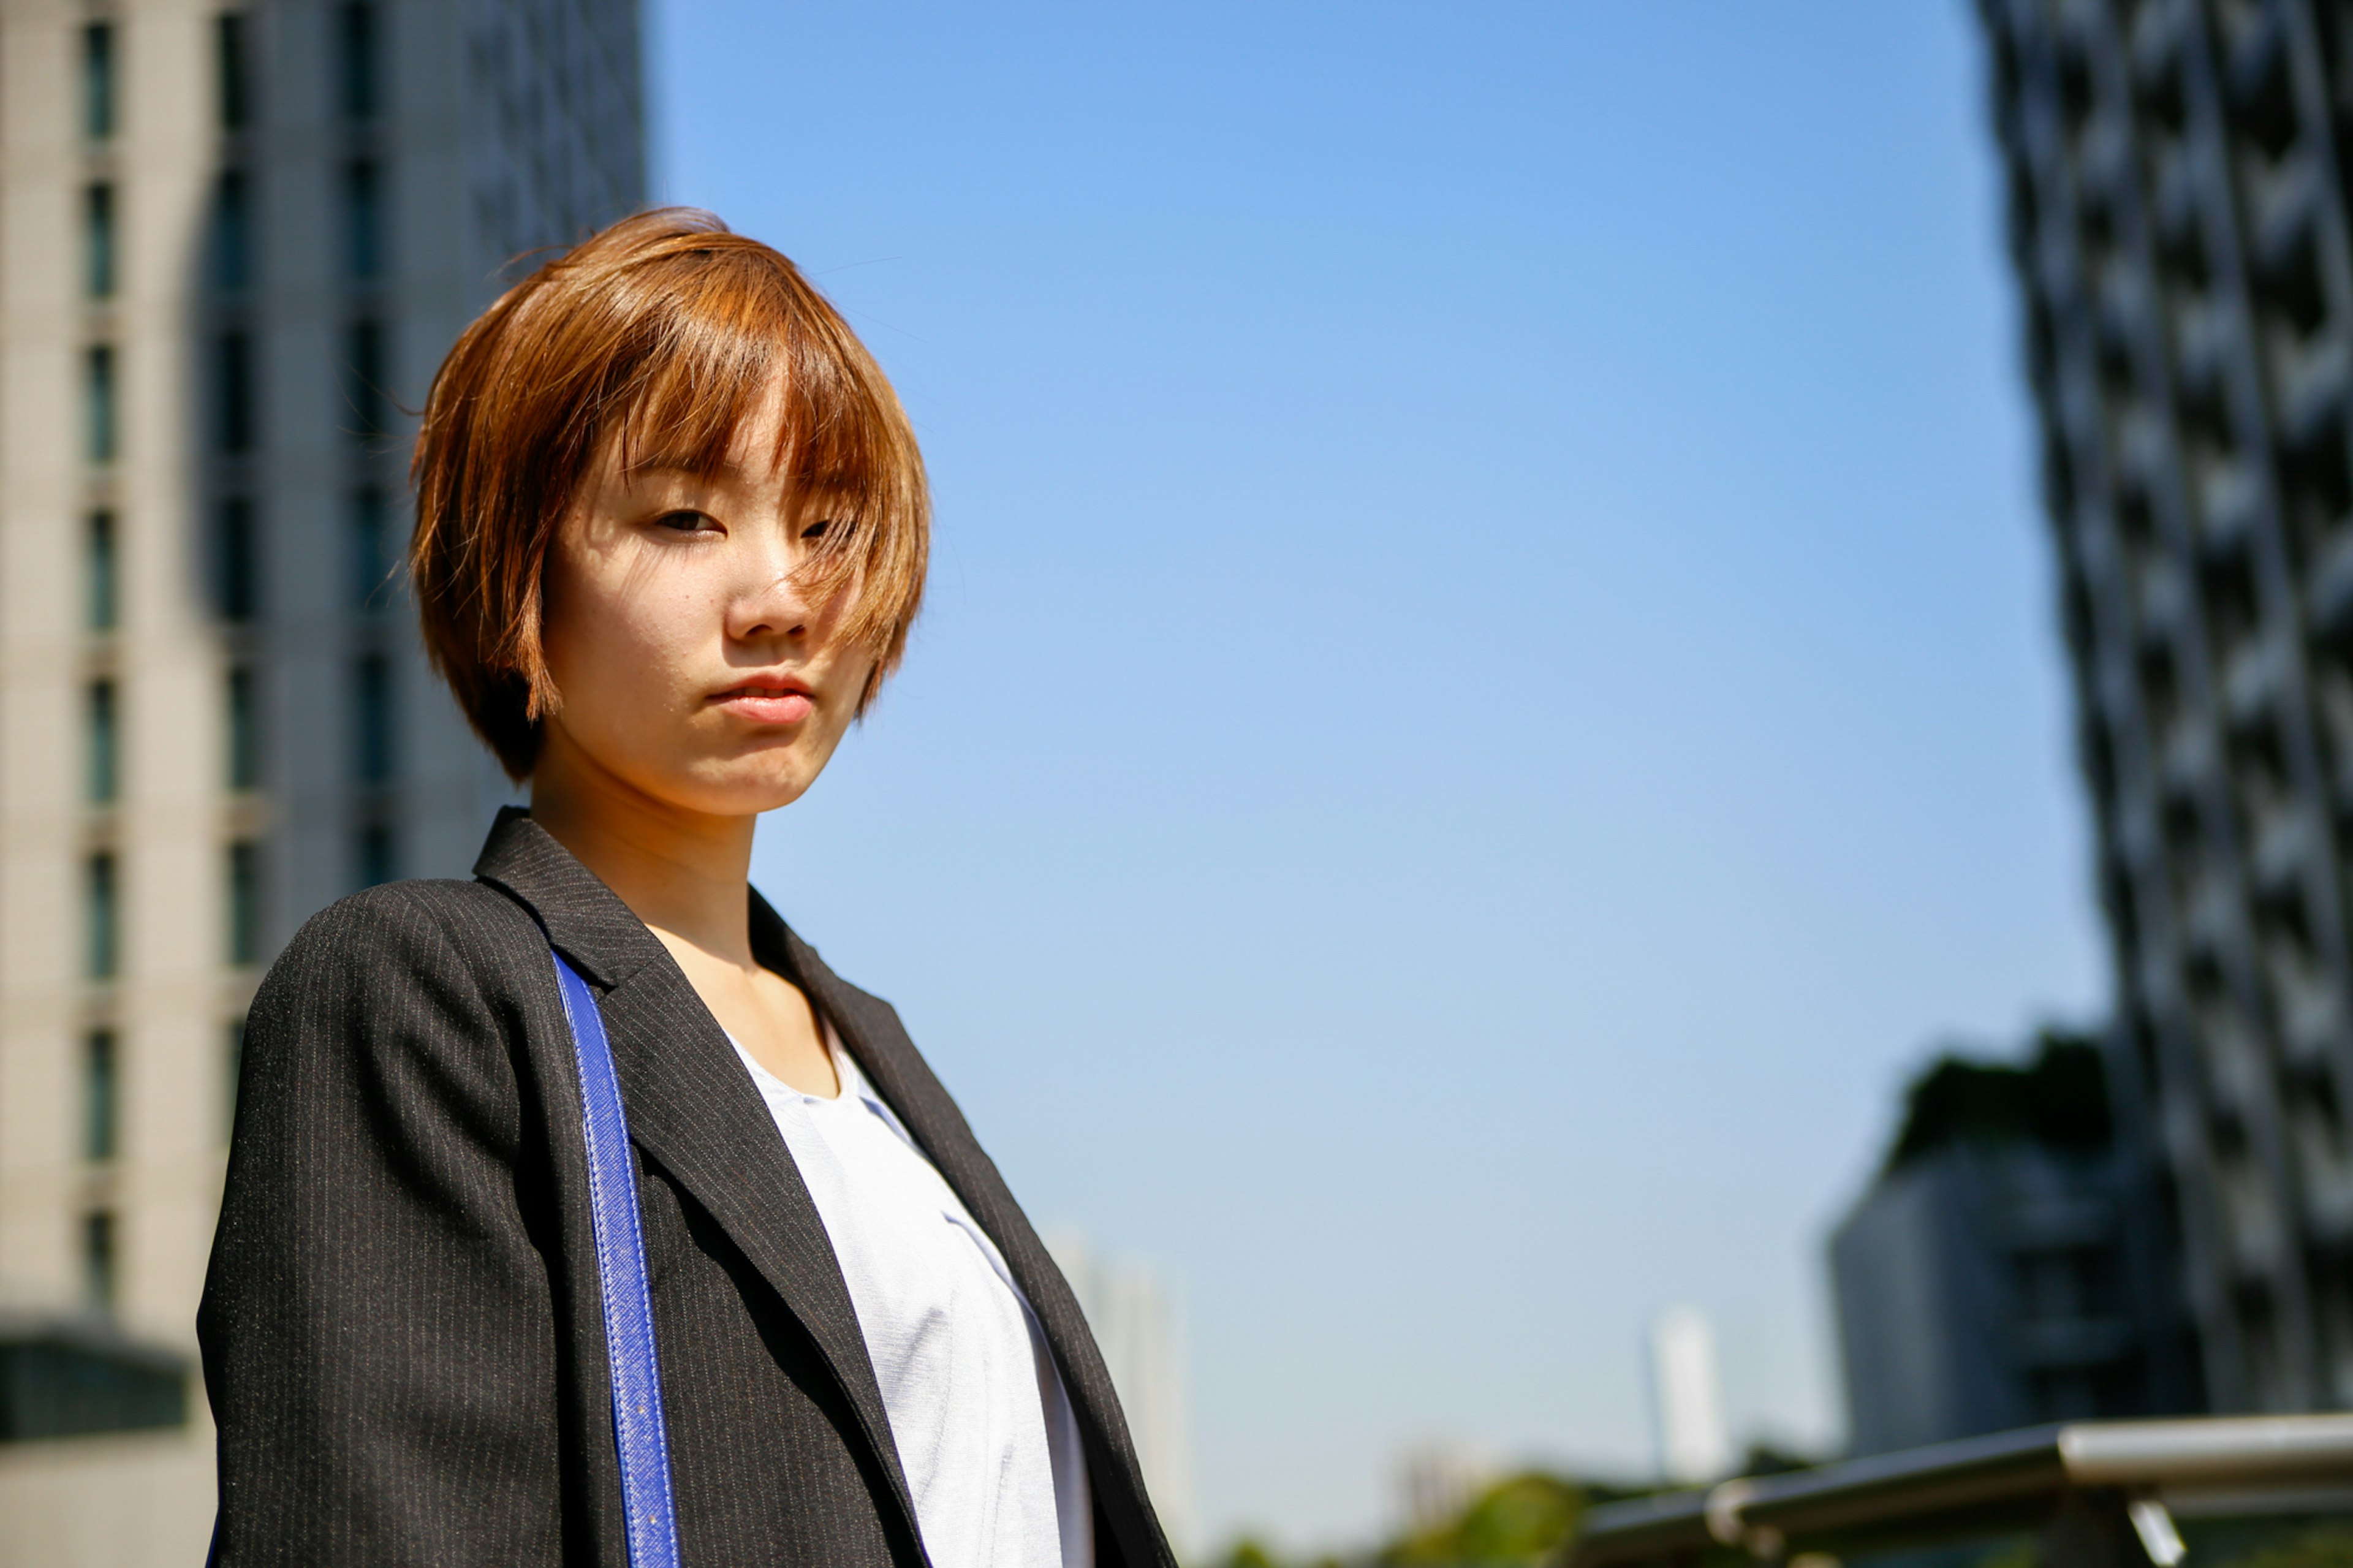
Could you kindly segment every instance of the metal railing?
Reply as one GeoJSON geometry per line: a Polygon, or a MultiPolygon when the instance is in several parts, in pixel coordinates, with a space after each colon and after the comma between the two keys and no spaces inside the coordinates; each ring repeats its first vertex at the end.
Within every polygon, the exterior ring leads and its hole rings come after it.
{"type": "Polygon", "coordinates": [[[1780,1561],[1812,1554],[1837,1559],[2025,1534],[2038,1538],[2037,1559],[2047,1568],[2174,1568],[2187,1554],[2177,1519],[2353,1513],[2353,1414],[2064,1424],[2014,1431],[1776,1476],[1731,1479],[1707,1490],[1671,1493],[1597,1508],[1588,1514],[1570,1558],[1576,1568],[1687,1568],[1710,1559],[1780,1561]]]}

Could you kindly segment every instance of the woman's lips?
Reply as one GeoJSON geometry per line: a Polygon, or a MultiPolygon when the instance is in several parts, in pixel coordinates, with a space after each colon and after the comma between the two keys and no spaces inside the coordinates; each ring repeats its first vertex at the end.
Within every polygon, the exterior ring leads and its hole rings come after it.
{"type": "Polygon", "coordinates": [[[771,688],[744,688],[721,694],[715,700],[721,708],[754,722],[766,724],[792,724],[807,720],[814,710],[810,695],[799,689],[771,688]]]}

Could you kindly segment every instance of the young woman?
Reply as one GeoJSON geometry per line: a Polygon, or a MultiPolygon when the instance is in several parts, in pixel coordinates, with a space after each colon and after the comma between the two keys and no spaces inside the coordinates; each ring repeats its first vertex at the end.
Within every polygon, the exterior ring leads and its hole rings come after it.
{"type": "Polygon", "coordinates": [[[198,1329],[221,1459],[217,1560],[226,1564],[624,1564],[628,1554],[578,1066],[551,948],[592,986],[617,1069],[634,1152],[681,1559],[691,1568],[925,1563],[949,1568],[1170,1564],[1106,1372],[1070,1289],[890,1005],[839,981],[747,884],[755,817],[799,797],[901,656],[923,584],[929,510],[917,447],[890,385],[844,323],[783,257],[700,214],[664,210],[621,222],[515,286],[460,338],[432,386],[415,462],[418,513],[410,562],[427,648],[475,728],[533,801],[499,817],[470,881],[396,882],[346,900],[308,922],[272,969],[249,1011],[235,1147],[198,1329]]]}

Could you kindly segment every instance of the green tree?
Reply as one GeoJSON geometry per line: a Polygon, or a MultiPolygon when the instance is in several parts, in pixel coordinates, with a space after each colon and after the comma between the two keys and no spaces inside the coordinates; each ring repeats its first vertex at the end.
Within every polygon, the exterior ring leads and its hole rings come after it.
{"type": "Polygon", "coordinates": [[[1539,1472],[1526,1472],[1503,1479],[1475,1498],[1459,1518],[1440,1527],[1403,1539],[1382,1552],[1377,1561],[1390,1568],[1538,1568],[1573,1537],[1587,1501],[1583,1489],[1570,1481],[1539,1472]]]}

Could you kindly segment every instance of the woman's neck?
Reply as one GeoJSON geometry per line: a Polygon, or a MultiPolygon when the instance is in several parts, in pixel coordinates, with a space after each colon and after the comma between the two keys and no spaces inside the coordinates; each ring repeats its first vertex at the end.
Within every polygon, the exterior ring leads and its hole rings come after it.
{"type": "Polygon", "coordinates": [[[755,818],[689,812],[652,797],[562,742],[551,725],[550,742],[533,774],[531,808],[533,819],[607,885],[646,925],[741,967],[753,967],[748,928],[748,873],[755,818]]]}

